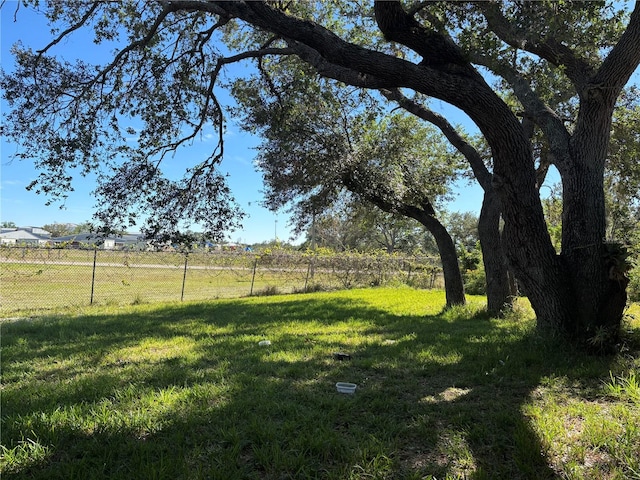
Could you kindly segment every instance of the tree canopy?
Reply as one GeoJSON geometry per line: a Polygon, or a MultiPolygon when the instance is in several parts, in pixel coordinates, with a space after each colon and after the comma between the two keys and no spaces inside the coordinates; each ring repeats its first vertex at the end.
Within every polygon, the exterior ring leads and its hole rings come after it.
{"type": "MultiPolygon", "coordinates": [[[[267,203],[274,210],[292,203],[299,229],[306,227],[313,216],[330,207],[344,189],[388,212],[411,216],[409,208],[419,208],[432,212],[451,196],[451,186],[461,173],[465,164],[462,158],[435,128],[414,116],[386,110],[380,101],[353,90],[342,89],[332,83],[311,81],[303,69],[298,69],[297,75],[285,75],[286,79],[256,76],[249,81],[243,78],[234,83],[233,91],[240,105],[233,110],[247,130],[259,134],[263,141],[257,148],[256,166],[264,173],[267,203]]],[[[275,70],[280,74],[283,66],[275,70]]]]}

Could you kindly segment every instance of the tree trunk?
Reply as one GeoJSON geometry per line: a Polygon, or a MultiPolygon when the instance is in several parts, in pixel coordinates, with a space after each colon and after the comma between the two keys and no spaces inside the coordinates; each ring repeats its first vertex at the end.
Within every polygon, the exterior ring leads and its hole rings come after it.
{"type": "Polygon", "coordinates": [[[454,243],[450,235],[444,226],[433,216],[422,212],[422,215],[412,216],[428,229],[428,231],[432,234],[436,242],[442,264],[445,287],[446,301],[447,307],[458,305],[464,305],[466,301],[463,281],[458,261],[457,254],[454,243]]]}
{"type": "Polygon", "coordinates": [[[611,116],[608,109],[598,104],[607,100],[592,98],[582,102],[581,116],[571,144],[571,158],[562,166],[563,208],[562,258],[570,277],[576,304],[575,314],[565,328],[577,340],[596,350],[608,351],[615,345],[619,337],[622,317],[627,300],[626,289],[628,282],[624,268],[624,260],[615,246],[605,244],[606,224],[604,189],[604,166],[607,153],[611,116]],[[600,121],[593,121],[598,116],[600,121]],[[590,116],[589,121],[583,121],[590,116]]]}
{"type": "Polygon", "coordinates": [[[530,143],[524,134],[520,123],[507,111],[501,112],[506,107],[494,102],[492,110],[494,121],[490,126],[485,122],[477,122],[485,126],[483,133],[492,146],[494,161],[494,172],[491,187],[499,199],[504,223],[502,241],[509,265],[537,315],[538,330],[547,334],[564,335],[566,325],[575,314],[575,300],[564,264],[556,253],[548,233],[536,183],[536,176],[530,143]]]}
{"type": "Polygon", "coordinates": [[[478,224],[478,231],[483,257],[483,262],[485,270],[487,301],[487,312],[493,316],[499,316],[512,308],[514,297],[505,255],[503,249],[500,228],[501,209],[499,200],[493,189],[486,189],[484,196],[478,224]]]}
{"type": "MultiPolygon", "coordinates": [[[[384,211],[399,214],[416,220],[426,228],[433,236],[436,243],[442,264],[445,287],[446,301],[447,307],[458,305],[464,305],[466,301],[464,290],[464,285],[458,262],[457,254],[453,240],[445,227],[437,219],[434,215],[434,209],[428,199],[424,199],[421,206],[407,204],[395,205],[385,201],[382,197],[370,195],[362,195],[365,199],[384,211]]],[[[352,192],[362,192],[348,174],[343,180],[345,186],[352,192]]]]}

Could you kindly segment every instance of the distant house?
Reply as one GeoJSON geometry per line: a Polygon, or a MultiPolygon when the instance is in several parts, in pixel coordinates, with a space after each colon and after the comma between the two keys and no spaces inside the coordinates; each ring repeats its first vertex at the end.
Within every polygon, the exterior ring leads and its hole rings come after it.
{"type": "Polygon", "coordinates": [[[211,249],[219,251],[238,251],[245,250],[245,246],[243,244],[235,243],[219,243],[215,244],[210,242],[206,242],[205,246],[211,249]]]}
{"type": "Polygon", "coordinates": [[[39,227],[19,227],[17,228],[2,228],[0,232],[0,244],[9,246],[20,245],[45,246],[50,244],[51,240],[51,233],[39,227]]]}
{"type": "Polygon", "coordinates": [[[85,232],[59,237],[52,238],[51,241],[54,245],[62,246],[61,245],[78,248],[84,247],[93,248],[100,248],[106,250],[111,250],[128,248],[141,249],[146,249],[148,245],[141,234],[125,234],[120,236],[114,235],[104,237],[100,237],[93,233],[85,232]]]}

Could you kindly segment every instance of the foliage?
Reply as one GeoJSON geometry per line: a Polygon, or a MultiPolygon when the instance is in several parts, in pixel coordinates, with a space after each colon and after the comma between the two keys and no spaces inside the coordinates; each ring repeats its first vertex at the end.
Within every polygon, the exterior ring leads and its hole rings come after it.
{"type": "Polygon", "coordinates": [[[466,292],[471,295],[486,295],[486,280],[485,273],[483,265],[479,265],[478,268],[464,271],[462,272],[465,289],[465,293],[466,292]]]}
{"type": "Polygon", "coordinates": [[[91,232],[95,230],[94,226],[91,221],[86,221],[78,224],[59,223],[55,222],[51,224],[46,224],[42,226],[43,229],[51,233],[51,237],[60,237],[80,233],[91,232]]]}
{"type": "Polygon", "coordinates": [[[628,286],[628,290],[629,300],[633,302],[640,302],[640,263],[636,262],[636,265],[630,270],[629,274],[630,282],[628,286]]]}
{"type": "Polygon", "coordinates": [[[404,217],[387,213],[375,208],[371,208],[351,197],[343,196],[332,207],[315,216],[312,221],[307,231],[307,240],[306,245],[314,245],[332,249],[336,251],[354,250],[363,252],[384,249],[388,253],[402,253],[406,255],[422,254],[437,255],[438,251],[430,234],[414,220],[404,217]]]}
{"type": "Polygon", "coordinates": [[[57,40],[38,52],[18,44],[12,50],[16,62],[15,71],[3,73],[1,84],[10,109],[2,126],[2,134],[22,146],[16,158],[33,160],[40,173],[28,188],[48,196],[51,201],[64,200],[76,176],[97,175],[97,218],[105,233],[125,229],[144,221],[142,230],[150,238],[173,239],[187,222],[201,223],[211,236],[221,236],[223,231],[235,225],[239,214],[222,174],[215,169],[222,155],[221,143],[205,158],[196,159],[185,167],[183,179],[169,178],[160,166],[173,151],[222,125],[221,107],[207,87],[219,56],[216,45],[204,41],[198,30],[211,27],[208,15],[189,15],[190,31],[183,30],[181,22],[170,22],[157,29],[169,13],[154,3],[139,5],[140,11],[132,4],[84,4],[81,9],[61,3],[41,6],[35,1],[35,7],[43,9],[51,22],[53,35],[65,36],[86,23],[92,22],[95,42],[113,46],[118,52],[109,64],[98,66],[79,59],[72,63],[49,55],[57,40]],[[73,26],[63,33],[52,27],[55,22],[73,26]],[[137,43],[132,39],[139,35],[146,39],[137,43]]]}
{"type": "Polygon", "coordinates": [[[264,140],[258,148],[256,164],[263,174],[267,188],[267,203],[273,210],[290,204],[299,231],[311,224],[315,234],[324,232],[323,224],[333,226],[332,233],[344,234],[344,238],[334,235],[333,241],[342,242],[341,249],[352,245],[361,250],[367,236],[357,225],[340,222],[338,217],[328,218],[323,213],[349,194],[345,203],[348,216],[359,215],[364,221],[365,231],[377,231],[388,253],[394,252],[400,243],[398,226],[410,219],[416,220],[434,235],[442,259],[446,289],[450,303],[464,303],[463,286],[450,237],[436,217],[436,208],[450,196],[451,183],[456,179],[463,164],[459,153],[452,149],[441,132],[413,115],[400,111],[388,112],[364,92],[346,90],[334,82],[318,79],[308,73],[309,67],[294,58],[286,58],[262,64],[258,76],[236,81],[233,87],[234,94],[240,105],[234,111],[243,117],[244,129],[262,135],[264,140]],[[368,213],[372,207],[386,212],[384,216],[368,213]],[[391,221],[396,225],[385,224],[379,229],[380,220],[391,221]],[[406,220],[394,220],[402,215],[406,220]],[[364,105],[357,104],[363,98],[364,105]]]}
{"type": "Polygon", "coordinates": [[[487,291],[484,265],[482,257],[483,255],[479,240],[478,229],[478,217],[470,212],[447,212],[444,220],[448,230],[451,234],[456,246],[461,271],[464,284],[465,292],[472,295],[486,295],[487,291]]]}
{"type": "Polygon", "coordinates": [[[479,240],[478,231],[478,216],[472,212],[445,212],[443,215],[444,219],[443,221],[451,235],[457,250],[468,252],[477,248],[479,240]]]}
{"type": "Polygon", "coordinates": [[[362,219],[358,217],[358,211],[354,203],[349,201],[348,195],[343,195],[330,207],[317,214],[312,216],[307,236],[307,244],[312,248],[324,248],[336,251],[355,250],[360,251],[366,249],[367,240],[371,236],[363,229],[362,219]]]}
{"type": "Polygon", "coordinates": [[[345,190],[352,194],[349,203],[377,206],[391,214],[404,213],[400,207],[404,205],[418,207],[428,203],[431,213],[450,195],[450,185],[456,178],[462,166],[461,159],[435,128],[405,113],[387,111],[380,99],[358,90],[346,90],[339,84],[312,75],[309,66],[294,58],[287,57],[262,63],[259,72],[252,77],[234,81],[232,89],[239,106],[233,109],[234,114],[242,117],[244,130],[260,134],[263,141],[257,149],[256,165],[265,178],[267,205],[274,209],[290,205],[298,231],[308,228],[313,220],[342,200],[345,190]]]}
{"type": "Polygon", "coordinates": [[[626,90],[619,101],[620,105],[613,118],[611,147],[607,172],[605,179],[607,190],[608,223],[607,236],[613,241],[624,244],[628,250],[627,273],[630,282],[627,289],[630,301],[640,301],[640,161],[640,135],[636,126],[640,120],[640,96],[636,87],[626,90]]]}
{"type": "Polygon", "coordinates": [[[461,248],[459,249],[461,268],[466,292],[473,295],[486,295],[486,282],[484,266],[482,259],[482,252],[478,241],[473,249],[461,248]]]}
{"type": "Polygon", "coordinates": [[[562,246],[562,207],[563,209],[561,186],[558,184],[549,187],[549,193],[542,201],[544,211],[545,219],[552,243],[556,252],[560,253],[562,246]]]}
{"type": "Polygon", "coordinates": [[[640,117],[640,93],[637,88],[630,88],[624,92],[619,101],[619,106],[615,113],[613,120],[611,142],[605,178],[607,190],[608,224],[607,235],[609,239],[623,242],[630,245],[640,244],[640,187],[640,133],[637,128],[640,117]]]}

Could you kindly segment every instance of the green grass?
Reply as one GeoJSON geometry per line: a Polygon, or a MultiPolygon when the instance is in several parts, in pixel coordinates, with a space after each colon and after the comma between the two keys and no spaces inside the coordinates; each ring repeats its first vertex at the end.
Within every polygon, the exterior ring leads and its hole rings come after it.
{"type": "MultiPolygon", "coordinates": [[[[301,255],[262,257],[249,253],[193,253],[188,255],[172,252],[155,252],[10,248],[0,248],[0,314],[4,316],[23,316],[34,309],[42,310],[93,304],[135,304],[184,300],[195,301],[306,291],[332,290],[382,283],[382,275],[386,284],[410,281],[412,285],[421,286],[427,285],[431,274],[414,270],[411,275],[401,269],[391,271],[376,264],[362,265],[339,256],[322,258],[327,262],[311,271],[308,259],[301,255]],[[97,266],[94,271],[94,253],[97,266]],[[185,258],[187,267],[185,277],[185,258]]],[[[441,287],[442,281],[437,278],[432,286],[441,287]]],[[[402,260],[389,265],[403,265],[402,260]]]]}
{"type": "MultiPolygon", "coordinates": [[[[252,270],[236,268],[220,269],[196,269],[192,266],[187,272],[183,296],[182,287],[184,266],[166,265],[162,268],[132,267],[121,265],[97,265],[93,295],[93,303],[110,304],[124,304],[179,300],[184,296],[184,301],[249,296],[252,291],[252,270]]],[[[3,263],[1,267],[3,274],[0,289],[2,311],[18,315],[27,308],[53,308],[74,305],[89,305],[91,300],[92,265],[29,264],[3,263]]],[[[304,283],[304,272],[287,278],[281,273],[262,270],[256,274],[253,284],[253,294],[276,284],[283,293],[289,293],[297,286],[302,287],[304,283]]]]}
{"type": "MultiPolygon", "coordinates": [[[[182,291],[184,267],[167,265],[162,268],[129,267],[125,265],[97,265],[92,299],[94,304],[132,304],[186,300],[190,301],[229,298],[268,294],[269,292],[290,293],[304,289],[306,271],[259,270],[254,277],[251,269],[231,268],[189,268],[186,275],[184,292],[182,291]]],[[[91,301],[92,265],[20,264],[2,263],[0,267],[4,274],[0,279],[1,309],[5,316],[20,316],[30,309],[53,309],[61,307],[89,305],[91,301]]],[[[339,288],[340,284],[330,274],[316,273],[315,283],[322,285],[324,289],[339,288]]]]}
{"type": "Polygon", "coordinates": [[[2,322],[2,479],[274,479],[279,478],[378,479],[537,479],[552,478],[591,479],[640,478],[640,405],[638,401],[640,310],[631,310],[624,352],[614,357],[590,357],[536,337],[530,310],[524,304],[506,320],[489,319],[480,309],[483,299],[472,297],[472,305],[443,312],[443,293],[400,288],[261,297],[198,303],[82,307],[41,318],[2,322]],[[359,385],[354,396],[338,394],[334,383],[347,380],[359,385]],[[352,361],[336,361],[333,352],[349,352],[352,361]],[[273,342],[267,348],[257,345],[264,338],[273,342]]]}

